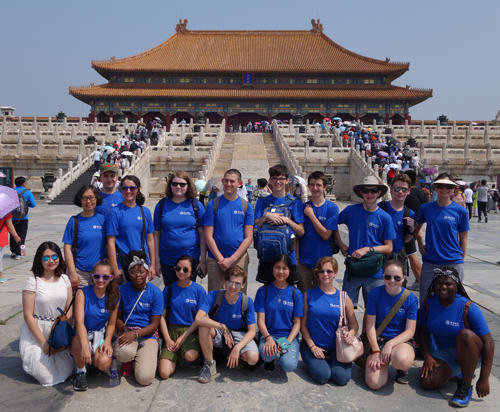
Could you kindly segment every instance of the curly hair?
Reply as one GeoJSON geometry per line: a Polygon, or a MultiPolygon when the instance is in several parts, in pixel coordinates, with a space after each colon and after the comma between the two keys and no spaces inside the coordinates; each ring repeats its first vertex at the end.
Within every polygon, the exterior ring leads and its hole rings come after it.
{"type": "MultiPolygon", "coordinates": [[[[107,284],[106,290],[106,309],[110,311],[114,310],[120,298],[120,293],[119,288],[114,278],[107,284]]],[[[93,270],[92,268],[92,273],[96,273],[96,269],[101,266],[108,267],[112,275],[114,276],[114,272],[111,263],[108,259],[103,259],[94,265],[93,270]]]]}
{"type": "Polygon", "coordinates": [[[442,276],[447,276],[457,284],[457,293],[466,298],[470,300],[470,298],[467,293],[460,279],[458,271],[454,268],[447,266],[443,266],[439,268],[443,273],[442,275],[437,275],[433,280],[427,291],[426,297],[429,298],[435,295],[435,286],[434,288],[435,279],[442,276]],[[447,275],[446,272],[451,273],[453,278],[447,275]]]}

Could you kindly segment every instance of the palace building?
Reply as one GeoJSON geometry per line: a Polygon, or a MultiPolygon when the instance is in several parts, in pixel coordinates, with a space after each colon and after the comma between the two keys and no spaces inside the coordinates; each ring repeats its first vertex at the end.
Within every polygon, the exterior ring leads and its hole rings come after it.
{"type": "Polygon", "coordinates": [[[146,123],[159,116],[168,127],[173,119],[196,119],[202,112],[214,124],[226,118],[226,125],[236,127],[249,121],[280,119],[287,120],[295,116],[311,119],[339,116],[344,119],[372,122],[374,118],[395,124],[410,120],[410,107],[432,97],[432,90],[396,86],[391,83],[409,70],[409,63],[391,62],[389,58],[378,60],[359,55],[340,46],[323,33],[323,24],[312,19],[312,30],[274,31],[196,31],[187,29],[187,20],[176,25],[176,33],[164,42],[150,50],[130,57],[92,62],[92,67],[109,82],[103,84],[69,88],[69,94],[90,105],[89,121],[105,122],[122,111],[132,123],[142,118],[146,123]]]}

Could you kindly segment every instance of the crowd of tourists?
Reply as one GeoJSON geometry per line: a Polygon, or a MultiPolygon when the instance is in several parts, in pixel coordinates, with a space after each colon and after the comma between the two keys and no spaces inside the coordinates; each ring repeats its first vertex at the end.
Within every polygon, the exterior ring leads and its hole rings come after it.
{"type": "Polygon", "coordinates": [[[223,359],[228,368],[254,370],[261,362],[265,371],[274,372],[278,363],[287,374],[296,371],[300,355],[314,382],[346,385],[350,380],[353,360],[365,367],[365,383],[374,391],[387,384],[390,364],[396,371],[396,383],[408,384],[416,348],[424,360],[419,383],[426,389],[438,389],[455,379],[458,387],[450,402],[454,406],[467,406],[471,398],[475,367],[481,367],[476,387],[479,398],[488,395],[494,343],[480,309],[469,299],[463,285],[469,219],[467,209],[452,200],[457,184],[451,175],[442,173],[431,183],[438,199],[431,203],[415,189],[416,173],[396,173],[388,187],[370,175],[352,189],[363,202],[348,206],[342,211],[324,196],[328,178],[321,172],[310,173],[307,183],[312,197],[305,203],[290,194],[288,168],[279,164],[269,168],[269,179],[259,179],[255,188],[250,179],[245,186],[239,170],[229,169],[222,179],[222,189],[206,206],[198,200],[196,187],[187,173],[179,170],[169,176],[164,197],[151,212],[145,205],[139,178],[125,175],[118,184],[117,165],[107,162],[100,166],[102,189],[86,184],[75,194],[74,203],[82,211],[69,219],[62,240],[63,248],[52,242],[43,242],[36,251],[30,277],[23,290],[24,322],[21,329],[20,350],[24,370],[45,386],[55,385],[74,375],[74,390],[88,390],[87,378],[112,368],[119,360],[122,376],[133,375],[140,385],[151,385],[157,372],[165,380],[185,363],[200,364],[199,383],[209,383],[217,372],[216,359],[223,359]],[[64,347],[51,346],[51,330],[61,307],[68,319],[76,321],[75,336],[64,347]],[[254,299],[247,296],[248,248],[253,244],[257,250],[258,268],[256,280],[262,283],[254,299]],[[339,270],[335,254],[339,252],[347,258],[341,291],[334,286],[339,270]],[[416,276],[421,301],[406,288],[408,263],[416,276]],[[355,314],[361,290],[366,316],[359,326],[355,314]],[[348,228],[348,243],[343,242],[337,227],[344,223],[348,228]],[[163,291],[150,282],[155,276],[163,278],[163,291]],[[208,294],[196,280],[208,277],[208,294]],[[379,202],[389,189],[392,200],[379,202]],[[365,349],[360,341],[358,331],[364,331],[365,349]],[[417,246],[422,256],[422,265],[417,258],[417,246]]]}

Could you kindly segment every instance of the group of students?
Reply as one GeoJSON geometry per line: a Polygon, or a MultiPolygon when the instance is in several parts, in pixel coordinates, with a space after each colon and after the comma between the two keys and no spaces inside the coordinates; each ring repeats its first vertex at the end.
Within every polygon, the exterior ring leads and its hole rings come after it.
{"type": "MultiPolygon", "coordinates": [[[[449,176],[439,176],[434,185],[440,193],[439,200],[420,213],[416,227],[411,216],[403,217],[403,209],[387,213],[377,206],[377,199],[386,193],[388,188],[369,178],[353,189],[364,203],[349,206],[339,215],[337,206],[323,197],[326,179],[321,172],[313,172],[307,181],[313,198],[305,204],[286,194],[288,171],[282,164],[270,168],[271,195],[257,200],[254,211],[236,194],[242,178],[236,169],[228,170],[223,178],[224,194],[207,205],[206,212],[196,197],[196,189],[186,172],[174,172],[167,181],[166,197],[156,205],[153,221],[140,190],[140,181],[134,176],[125,176],[116,192],[116,168],[104,163],[100,171],[104,179],[101,193],[91,186],[84,186],[75,197],[75,204],[84,208],[80,214],[70,219],[63,238],[68,277],[64,276],[64,262],[58,246],[47,242],[41,245],[34,259],[33,274],[25,288],[25,314],[26,326],[37,341],[40,348],[37,359],[22,349],[23,367],[43,384],[55,384],[68,377],[72,371],[59,378],[39,376],[41,358],[49,353],[46,333],[56,311],[44,311],[42,301],[37,307],[34,295],[57,283],[67,288],[66,305],[58,301],[59,307],[69,306],[71,289],[84,288],[77,293],[74,311],[78,333],[71,348],[77,367],[75,390],[86,390],[85,363],[89,363],[89,347],[104,358],[93,362],[100,371],[109,368],[113,334],[118,331],[113,354],[123,363],[122,374],[133,374],[140,384],[149,385],[155,377],[159,332],[164,337],[159,366],[159,375],[167,379],[184,360],[195,362],[202,354],[205,361],[199,377],[199,382],[209,382],[216,372],[213,347],[221,348],[229,367],[242,367],[241,359],[251,366],[263,358],[265,371],[273,371],[277,356],[284,371],[293,371],[297,365],[299,351],[314,380],[322,384],[330,380],[345,386],[350,379],[351,364],[338,363],[335,353],[335,335],[340,315],[339,292],[332,286],[339,269],[332,256],[333,237],[343,254],[359,260],[370,251],[391,255],[398,232],[403,238],[402,245],[415,234],[427,268],[422,272],[421,297],[429,292],[428,309],[442,310],[449,303],[453,286],[463,297],[461,286],[468,220],[455,210],[450,198],[454,183],[449,176]],[[265,284],[257,293],[255,301],[245,295],[248,269],[248,248],[253,241],[254,229],[271,231],[287,226],[299,240],[294,246],[270,258],[260,254],[257,280],[265,284]],[[344,223],[349,227],[349,246],[342,242],[337,225],[344,223]],[[163,293],[147,280],[162,274],[165,286],[163,293]],[[202,278],[208,274],[208,294],[196,282],[196,275],[202,278]],[[440,276],[444,276],[456,283],[438,287],[440,276]],[[422,243],[422,225],[427,221],[426,242],[422,243]],[[431,305],[438,295],[442,307],[431,305]],[[91,328],[93,337],[91,346],[88,332],[91,328]],[[406,229],[397,230],[404,220],[406,229]],[[116,286],[124,282],[118,294],[116,286]],[[259,335],[255,341],[257,322],[259,335]]],[[[361,288],[367,309],[366,329],[372,352],[368,361],[366,380],[370,388],[377,389],[386,383],[389,359],[397,370],[397,382],[406,383],[414,355],[411,349],[417,316],[417,299],[412,295],[380,336],[374,332],[403,292],[404,271],[402,264],[391,260],[385,267],[369,277],[356,277],[346,271],[342,288],[347,292],[345,307],[349,327],[343,338],[347,344],[352,343],[358,330],[354,311],[361,288]]],[[[492,341],[479,310],[471,310],[468,322],[477,338],[476,347],[489,367],[483,367],[478,392],[479,396],[487,395],[492,341]]],[[[452,361],[424,344],[422,348],[425,356],[422,384],[429,388],[448,380],[448,370],[431,361],[434,357],[448,364],[452,361]],[[428,374],[443,374],[431,384],[425,380],[428,374]]],[[[395,178],[390,191],[402,199],[410,190],[408,180],[395,178]]],[[[472,377],[464,373],[457,390],[469,390],[472,377]]],[[[455,337],[442,339],[446,346],[460,334],[457,328],[455,337]]],[[[461,354],[455,354],[456,363],[463,369],[461,354]]],[[[437,319],[420,315],[420,323],[425,327],[425,319],[437,319]]],[[[464,327],[459,319],[449,323],[464,327]]],[[[42,362],[55,362],[61,355],[42,362]]],[[[59,367],[58,372],[70,371],[59,367]]]]}

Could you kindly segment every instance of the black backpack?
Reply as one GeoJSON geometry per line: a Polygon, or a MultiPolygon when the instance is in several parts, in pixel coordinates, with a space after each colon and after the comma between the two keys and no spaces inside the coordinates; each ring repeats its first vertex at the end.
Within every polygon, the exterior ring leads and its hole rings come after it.
{"type": "MultiPolygon", "coordinates": [[[[212,319],[216,316],[222,304],[224,296],[226,290],[220,289],[217,294],[216,300],[208,315],[209,318],[212,319]]],[[[245,332],[247,327],[246,320],[246,316],[248,309],[248,296],[242,292],[240,292],[242,296],[241,301],[241,318],[244,325],[244,330],[245,332]]]]}
{"type": "Polygon", "coordinates": [[[28,190],[29,189],[24,189],[24,190],[18,193],[19,202],[20,206],[13,211],[12,212],[12,219],[18,220],[22,219],[26,216],[28,215],[28,203],[25,198],[24,195],[28,190]]]}

